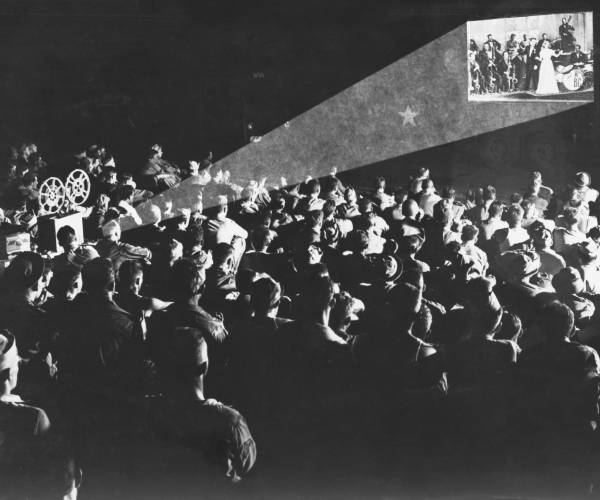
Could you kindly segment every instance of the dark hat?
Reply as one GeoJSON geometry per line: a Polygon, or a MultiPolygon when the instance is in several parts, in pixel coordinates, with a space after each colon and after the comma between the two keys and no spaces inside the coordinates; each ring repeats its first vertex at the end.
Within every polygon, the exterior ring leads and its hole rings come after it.
{"type": "Polygon", "coordinates": [[[500,267],[502,270],[505,278],[513,277],[522,278],[532,275],[538,271],[541,265],[541,263],[538,255],[532,252],[520,251],[507,251],[500,255],[500,267]]]}
{"type": "Polygon", "coordinates": [[[8,282],[14,285],[21,287],[28,288],[35,284],[43,275],[45,270],[45,264],[42,256],[34,252],[21,252],[16,255],[10,263],[5,272],[5,276],[8,282]]]}
{"type": "Polygon", "coordinates": [[[574,185],[580,188],[584,187],[589,186],[591,180],[590,175],[586,172],[578,172],[575,176],[574,181],[574,185]]]}
{"type": "Polygon", "coordinates": [[[578,294],[583,292],[584,288],[584,283],[580,274],[574,267],[565,267],[558,272],[552,279],[552,284],[556,291],[560,293],[571,294],[578,294]]]}

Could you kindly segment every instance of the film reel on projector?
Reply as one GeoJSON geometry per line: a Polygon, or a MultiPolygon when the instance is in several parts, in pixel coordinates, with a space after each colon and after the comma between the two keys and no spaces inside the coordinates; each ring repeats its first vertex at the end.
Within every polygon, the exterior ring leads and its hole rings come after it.
{"type": "Polygon", "coordinates": [[[69,174],[66,180],[66,196],[72,206],[78,206],[86,202],[91,192],[91,182],[88,174],[84,170],[76,169],[69,174]]]}
{"type": "Polygon", "coordinates": [[[65,203],[66,197],[66,189],[62,181],[56,177],[50,177],[44,181],[40,187],[39,192],[39,199],[40,209],[43,214],[55,214],[59,212],[65,203]]]}

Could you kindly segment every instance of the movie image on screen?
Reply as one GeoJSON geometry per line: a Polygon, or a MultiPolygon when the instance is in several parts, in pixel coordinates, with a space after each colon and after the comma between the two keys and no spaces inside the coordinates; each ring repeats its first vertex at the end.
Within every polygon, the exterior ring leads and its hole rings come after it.
{"type": "Polygon", "coordinates": [[[474,21],[467,23],[468,93],[470,101],[537,100],[574,100],[593,101],[594,74],[593,67],[593,12],[574,12],[474,21]]]}

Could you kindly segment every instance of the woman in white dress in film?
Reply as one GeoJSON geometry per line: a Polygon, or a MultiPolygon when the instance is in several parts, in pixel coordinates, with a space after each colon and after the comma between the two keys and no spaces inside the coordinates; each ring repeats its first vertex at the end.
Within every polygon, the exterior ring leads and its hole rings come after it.
{"type": "Polygon", "coordinates": [[[540,62],[538,84],[536,92],[539,94],[554,94],[559,92],[556,79],[554,67],[552,59],[554,57],[560,55],[561,51],[556,51],[550,48],[550,41],[545,41],[542,46],[539,56],[540,62]]]}

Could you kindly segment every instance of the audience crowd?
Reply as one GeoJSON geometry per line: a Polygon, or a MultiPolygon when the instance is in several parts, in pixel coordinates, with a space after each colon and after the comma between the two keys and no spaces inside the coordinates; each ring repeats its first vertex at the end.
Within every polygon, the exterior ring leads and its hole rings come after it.
{"type": "Polygon", "coordinates": [[[93,146],[72,161],[91,176],[91,197],[81,211],[85,236],[82,242],[73,226],[59,229],[60,254],[46,252],[36,232],[39,211],[38,182],[59,170],[45,163],[35,144],[26,144],[10,156],[2,199],[1,236],[23,231],[31,234],[32,250],[11,255],[0,280],[0,498],[100,498],[186,498],[246,492],[262,498],[286,491],[311,491],[316,497],[343,484],[360,497],[378,492],[424,492],[449,480],[472,485],[487,481],[495,472],[522,478],[533,470],[584,493],[594,487],[600,388],[600,282],[598,196],[588,173],[578,172],[567,186],[552,191],[536,170],[505,200],[489,185],[459,195],[452,186],[436,186],[425,167],[393,190],[377,177],[371,190],[343,184],[334,168],[328,176],[288,186],[284,178],[269,186],[265,178],[237,185],[209,159],[181,168],[163,158],[162,148],[153,145],[146,164],[134,173],[120,169],[104,147],[93,146]]]}

